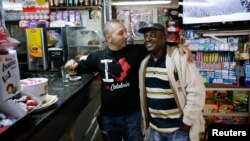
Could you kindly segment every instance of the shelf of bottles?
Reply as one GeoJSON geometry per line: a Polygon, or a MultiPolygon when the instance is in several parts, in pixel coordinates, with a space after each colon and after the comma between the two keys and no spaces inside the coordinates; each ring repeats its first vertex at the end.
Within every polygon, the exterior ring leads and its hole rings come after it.
{"type": "Polygon", "coordinates": [[[69,10],[73,10],[78,9],[78,10],[91,9],[101,9],[102,5],[102,0],[49,0],[50,8],[52,10],[65,9],[69,10]]]}

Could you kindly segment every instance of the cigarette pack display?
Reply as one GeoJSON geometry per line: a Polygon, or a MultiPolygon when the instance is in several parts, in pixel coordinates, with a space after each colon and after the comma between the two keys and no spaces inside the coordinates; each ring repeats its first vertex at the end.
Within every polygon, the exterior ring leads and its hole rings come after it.
{"type": "Polygon", "coordinates": [[[250,86],[250,64],[246,64],[244,67],[245,67],[245,86],[250,86]]]}

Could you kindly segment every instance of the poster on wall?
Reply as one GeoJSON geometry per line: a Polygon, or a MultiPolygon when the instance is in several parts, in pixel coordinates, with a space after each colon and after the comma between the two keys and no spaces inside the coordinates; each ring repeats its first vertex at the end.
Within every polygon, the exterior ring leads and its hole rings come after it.
{"type": "Polygon", "coordinates": [[[123,21],[124,24],[128,32],[133,38],[138,39],[142,39],[143,37],[143,35],[139,33],[138,32],[139,29],[146,26],[150,23],[157,22],[152,18],[154,17],[153,14],[156,9],[148,8],[121,8],[117,9],[117,19],[123,21]]]}
{"type": "Polygon", "coordinates": [[[179,33],[180,32],[179,25],[179,16],[178,9],[168,8],[117,8],[116,16],[118,20],[123,21],[124,24],[127,30],[134,40],[142,40],[143,38],[143,34],[139,33],[138,32],[139,29],[146,26],[151,23],[156,23],[156,22],[160,23],[166,27],[166,31],[168,32],[168,42],[180,42],[179,33]]]}
{"type": "Polygon", "coordinates": [[[134,37],[138,39],[143,39],[143,34],[139,33],[138,31],[140,28],[148,26],[148,24],[153,23],[153,12],[155,9],[142,8],[140,9],[136,8],[132,8],[131,11],[131,18],[132,32],[134,37]]]}

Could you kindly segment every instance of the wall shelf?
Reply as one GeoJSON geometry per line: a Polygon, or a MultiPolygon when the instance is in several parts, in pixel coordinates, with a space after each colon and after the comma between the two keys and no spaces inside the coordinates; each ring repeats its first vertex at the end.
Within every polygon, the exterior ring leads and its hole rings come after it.
{"type": "Polygon", "coordinates": [[[238,113],[203,113],[204,116],[220,116],[218,117],[225,116],[234,116],[247,117],[249,116],[249,113],[247,112],[240,112],[238,113]]]}
{"type": "MultiPolygon", "coordinates": [[[[244,86],[243,80],[243,76],[239,76],[231,77],[232,81],[225,81],[222,79],[227,79],[227,77],[221,75],[223,74],[216,73],[222,76],[220,77],[215,77],[216,70],[228,70],[230,67],[219,66],[218,68],[219,63],[230,62],[235,62],[235,65],[242,66],[244,62],[239,60],[239,61],[235,59],[234,53],[239,50],[239,45],[243,43],[245,44],[249,42],[250,30],[202,30],[193,30],[192,38],[190,38],[188,42],[192,47],[195,51],[192,50],[195,55],[196,53],[196,60],[201,62],[197,62],[199,70],[203,73],[205,77],[210,78],[205,85],[206,87],[206,103],[204,109],[205,113],[203,113],[204,116],[225,117],[229,117],[228,120],[232,120],[233,123],[236,124],[233,117],[238,117],[244,119],[248,119],[250,116],[250,86],[244,86]],[[216,112],[218,113],[208,113],[214,110],[215,111],[231,111],[227,113],[216,112]],[[244,112],[237,112],[239,107],[244,108],[244,112]],[[197,42],[203,44],[197,47],[197,43],[193,40],[198,40],[197,42]],[[239,98],[242,105],[237,103],[239,98]],[[233,106],[233,110],[231,107],[227,107],[228,104],[233,106]],[[236,44],[230,47],[230,43],[234,43],[236,44]],[[207,68],[206,64],[213,64],[207,68]],[[223,101],[226,96],[228,100],[223,101]],[[213,71],[215,76],[208,74],[212,74],[213,71]],[[210,57],[210,53],[215,55],[211,56],[210,57]],[[210,104],[210,102],[214,102],[214,104],[210,104]],[[216,81],[217,78],[221,81],[216,81]],[[224,60],[218,57],[224,58],[224,60]],[[227,95],[227,96],[222,95],[224,94],[227,95]],[[230,41],[227,39],[231,39],[230,41]],[[247,94],[247,96],[244,95],[247,94]]],[[[218,122],[216,121],[209,121],[205,121],[209,123],[218,122]]],[[[243,121],[248,123],[250,121],[243,121]]],[[[229,79],[229,72],[228,77],[229,79]]]]}
{"type": "Polygon", "coordinates": [[[232,30],[228,31],[209,31],[203,32],[203,36],[235,36],[248,35],[250,34],[250,30],[232,30]]]}
{"type": "Polygon", "coordinates": [[[225,43],[225,41],[224,41],[217,37],[222,36],[239,36],[250,35],[250,30],[238,30],[222,31],[217,30],[215,31],[205,31],[201,30],[199,31],[195,31],[198,36],[209,37],[214,39],[222,43],[225,43]]]}
{"type": "Polygon", "coordinates": [[[250,91],[250,87],[239,86],[235,85],[225,84],[205,84],[206,88],[206,90],[225,90],[223,89],[228,90],[237,90],[250,91]]]}
{"type": "Polygon", "coordinates": [[[99,10],[103,8],[100,6],[59,6],[57,7],[51,7],[48,9],[53,10],[99,10]]]}

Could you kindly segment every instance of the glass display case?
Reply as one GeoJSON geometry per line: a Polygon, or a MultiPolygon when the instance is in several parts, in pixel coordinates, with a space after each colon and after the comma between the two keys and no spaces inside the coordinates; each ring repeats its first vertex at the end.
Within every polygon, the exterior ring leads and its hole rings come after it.
{"type": "Polygon", "coordinates": [[[66,36],[68,51],[68,59],[74,59],[80,56],[88,55],[90,53],[103,47],[103,42],[102,44],[103,39],[101,33],[96,32],[98,31],[91,30],[87,30],[82,27],[69,27],[67,28],[66,29],[66,36]]]}

